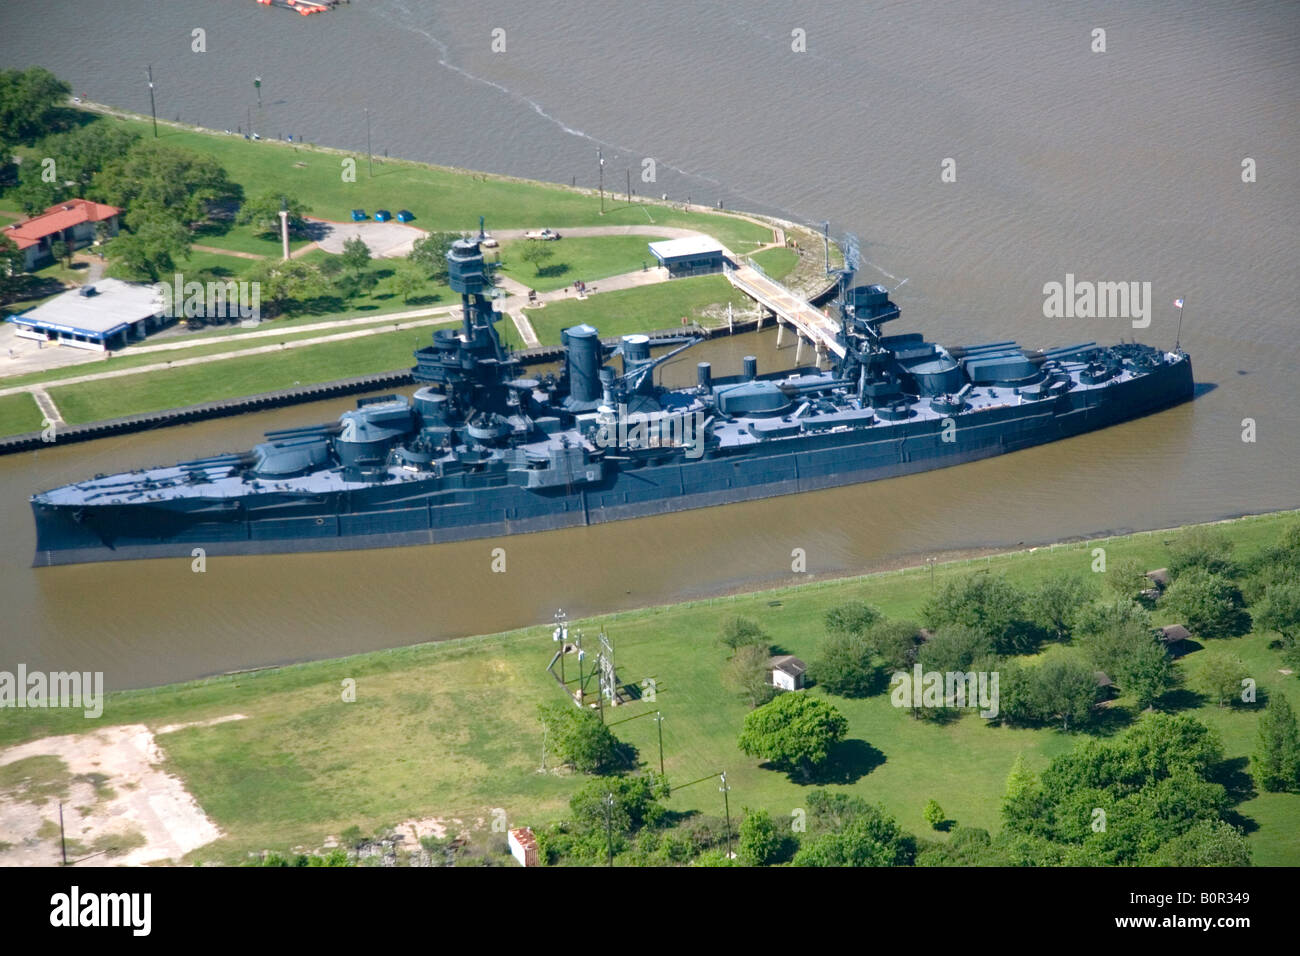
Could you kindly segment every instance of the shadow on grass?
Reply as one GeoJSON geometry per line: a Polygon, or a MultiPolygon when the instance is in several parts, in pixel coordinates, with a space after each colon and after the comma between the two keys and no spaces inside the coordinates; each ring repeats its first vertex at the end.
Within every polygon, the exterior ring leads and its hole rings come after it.
{"type": "MultiPolygon", "coordinates": [[[[833,745],[825,762],[813,769],[806,771],[796,768],[787,772],[791,782],[801,785],[821,786],[831,784],[853,784],[886,762],[886,755],[862,739],[847,739],[833,745]]],[[[764,768],[777,769],[772,764],[764,763],[764,768]]]]}
{"type": "Polygon", "coordinates": [[[553,278],[565,275],[571,271],[571,267],[565,263],[557,263],[541,267],[537,269],[536,274],[538,277],[549,278],[553,278]]]}

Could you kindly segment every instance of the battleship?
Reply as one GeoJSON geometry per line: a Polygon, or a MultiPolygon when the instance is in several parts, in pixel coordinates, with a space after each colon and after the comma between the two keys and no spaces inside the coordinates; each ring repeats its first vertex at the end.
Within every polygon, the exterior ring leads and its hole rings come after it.
{"type": "Polygon", "coordinates": [[[715,376],[709,362],[699,362],[694,386],[670,390],[656,382],[656,371],[696,342],[682,337],[655,356],[645,335],[627,335],[612,346],[586,323],[562,331],[564,361],[547,374],[529,378],[496,333],[492,275],[476,237],[457,240],[447,254],[450,286],[462,297],[459,328],[437,329],[430,345],[415,351],[415,394],[362,400],[333,423],[271,432],[250,450],[81,481],[33,495],[37,566],[126,559],[281,553],[422,545],[575,527],[861,483],[967,463],[1092,431],[1153,413],[1193,398],[1194,384],[1189,355],[1135,343],[1026,350],[1011,340],[947,349],[914,332],[884,334],[902,313],[883,286],[842,284],[838,300],[839,344],[829,363],[760,374],[755,359],[746,357],[738,374],[715,376]]]}

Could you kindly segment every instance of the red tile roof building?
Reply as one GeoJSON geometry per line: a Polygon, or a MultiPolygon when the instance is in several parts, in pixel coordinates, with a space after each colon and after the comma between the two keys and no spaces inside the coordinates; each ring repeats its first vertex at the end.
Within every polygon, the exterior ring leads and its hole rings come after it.
{"type": "Polygon", "coordinates": [[[37,267],[51,255],[50,250],[53,242],[64,241],[72,250],[86,245],[94,240],[96,223],[108,222],[110,235],[115,235],[118,227],[118,217],[123,210],[113,206],[79,198],[65,201],[50,207],[40,214],[21,222],[5,227],[3,234],[12,240],[25,254],[25,268],[29,271],[37,267]]]}

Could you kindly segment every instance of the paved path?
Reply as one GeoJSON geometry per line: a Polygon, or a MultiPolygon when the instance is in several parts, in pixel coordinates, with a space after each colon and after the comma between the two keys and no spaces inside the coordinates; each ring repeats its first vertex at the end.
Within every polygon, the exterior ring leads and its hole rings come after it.
{"type": "Polygon", "coordinates": [[[459,321],[458,315],[399,323],[394,323],[391,328],[387,322],[379,328],[357,330],[337,335],[317,337],[190,358],[71,377],[51,382],[0,388],[0,396],[28,392],[35,395],[46,387],[58,387],[201,364],[218,361],[346,340],[391,332],[459,321]]]}
{"type": "Polygon", "coordinates": [[[228,249],[206,245],[194,244],[191,249],[202,252],[212,253],[250,260],[261,261],[269,257],[264,255],[228,249]]]}
{"type": "Polygon", "coordinates": [[[43,388],[32,388],[31,393],[42,413],[47,421],[56,425],[66,424],[52,399],[43,388]]]}

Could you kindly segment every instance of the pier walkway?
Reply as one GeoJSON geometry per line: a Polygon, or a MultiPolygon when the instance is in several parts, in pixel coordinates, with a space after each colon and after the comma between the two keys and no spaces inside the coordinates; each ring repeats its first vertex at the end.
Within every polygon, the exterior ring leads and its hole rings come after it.
{"type": "Polygon", "coordinates": [[[843,358],[846,349],[836,338],[840,328],[837,322],[824,314],[817,308],[776,281],[771,279],[750,263],[743,262],[733,267],[729,263],[724,270],[726,277],[731,284],[774,314],[779,325],[789,324],[795,331],[801,346],[804,339],[812,342],[819,357],[825,352],[832,352],[843,358]]]}

